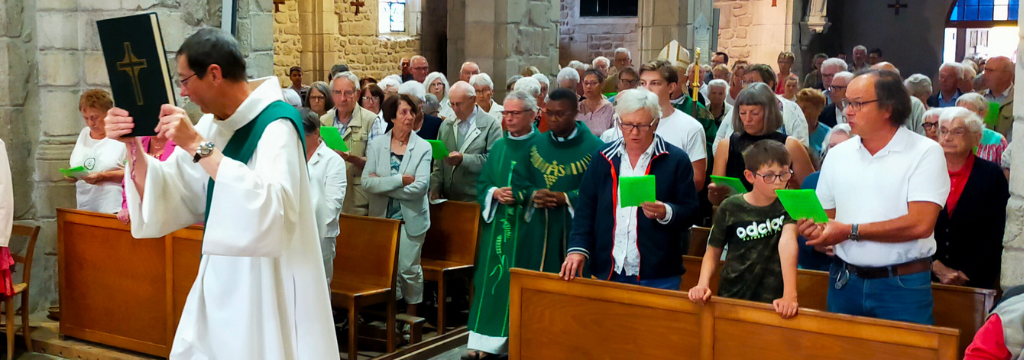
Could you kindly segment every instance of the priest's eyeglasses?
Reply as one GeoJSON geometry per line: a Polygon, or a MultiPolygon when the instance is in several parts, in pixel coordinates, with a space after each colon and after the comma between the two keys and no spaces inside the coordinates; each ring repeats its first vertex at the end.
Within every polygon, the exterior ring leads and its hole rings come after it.
{"type": "Polygon", "coordinates": [[[175,80],[175,83],[176,87],[180,87],[179,88],[183,86],[187,87],[187,84],[189,80],[197,75],[197,73],[193,73],[193,74],[184,78],[178,79],[175,80]]]}
{"type": "Polygon", "coordinates": [[[788,182],[793,174],[793,170],[791,169],[781,174],[775,174],[771,173],[767,174],[754,173],[756,178],[756,176],[761,176],[764,182],[767,184],[775,183],[777,179],[783,182],[788,182]]]}

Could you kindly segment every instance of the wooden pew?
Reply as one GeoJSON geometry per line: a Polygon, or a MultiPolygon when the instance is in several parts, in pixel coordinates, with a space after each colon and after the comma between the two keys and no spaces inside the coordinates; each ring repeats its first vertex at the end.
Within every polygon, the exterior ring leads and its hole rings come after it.
{"type": "Polygon", "coordinates": [[[794,319],[782,320],[769,305],[714,297],[704,306],[698,306],[688,301],[685,293],[580,278],[566,283],[555,275],[520,269],[511,269],[510,359],[606,358],[620,359],[698,358],[702,360],[755,358],[760,359],[934,359],[951,360],[956,358],[958,330],[828,313],[805,308],[794,319]]]}
{"type": "Polygon", "coordinates": [[[703,257],[707,248],[707,243],[711,232],[711,228],[703,227],[692,227],[690,230],[690,241],[687,255],[698,257],[703,257]]]}
{"type": "Polygon", "coordinates": [[[334,262],[333,277],[330,286],[332,307],[347,309],[349,322],[348,351],[348,359],[353,360],[357,359],[357,346],[358,312],[365,306],[382,303],[386,303],[387,352],[394,352],[397,346],[395,321],[397,312],[395,291],[399,242],[400,221],[396,220],[342,214],[339,218],[339,226],[343,229],[359,229],[355,231],[347,231],[344,236],[337,237],[337,254],[334,262]]]}
{"type": "MultiPolygon", "coordinates": [[[[937,284],[933,284],[934,315],[937,326],[947,327],[960,330],[960,342],[958,349],[961,359],[964,352],[978,330],[983,325],[989,310],[994,306],[996,292],[992,290],[937,284]]],[[[829,277],[827,272],[800,269],[798,273],[798,297],[801,308],[808,308],[823,311],[827,311],[827,297],[829,277]]],[[[687,291],[699,281],[699,274],[702,259],[690,256],[684,256],[684,265],[686,269],[681,286],[681,291],[687,291]]],[[[712,276],[711,285],[712,293],[717,293],[717,287],[720,275],[717,273],[712,276]]],[[[721,262],[717,270],[721,270],[721,262]]]]}
{"type": "Polygon", "coordinates": [[[158,356],[168,357],[185,298],[196,277],[201,250],[202,227],[190,227],[161,238],[151,239],[132,239],[129,226],[123,224],[113,215],[66,209],[57,209],[58,233],[58,277],[62,318],[59,329],[59,334],[158,356]]]}
{"type": "Polygon", "coordinates": [[[478,203],[446,201],[430,205],[431,224],[424,241],[421,258],[425,281],[435,281],[438,285],[438,297],[437,330],[439,335],[445,333],[447,286],[453,278],[472,278],[478,243],[481,211],[478,203]]]}

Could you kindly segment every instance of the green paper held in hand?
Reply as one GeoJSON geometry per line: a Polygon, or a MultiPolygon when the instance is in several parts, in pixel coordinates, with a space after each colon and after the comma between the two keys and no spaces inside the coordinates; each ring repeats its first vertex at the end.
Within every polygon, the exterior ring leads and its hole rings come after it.
{"type": "Polygon", "coordinates": [[[71,178],[79,178],[88,174],[88,171],[82,166],[72,168],[68,169],[64,169],[62,168],[58,170],[66,177],[71,178]]]}
{"type": "Polygon", "coordinates": [[[733,189],[734,194],[742,194],[748,192],[740,179],[733,177],[728,177],[711,175],[711,179],[715,185],[720,186],[725,186],[733,189]]]}
{"type": "Polygon", "coordinates": [[[983,121],[988,125],[993,127],[997,125],[1000,108],[1000,104],[997,102],[988,102],[988,111],[983,121]]]}
{"type": "Polygon", "coordinates": [[[645,175],[647,176],[624,177],[619,177],[620,208],[635,206],[640,206],[643,202],[656,202],[655,179],[655,175],[645,175]]]}
{"type": "Polygon", "coordinates": [[[784,207],[792,218],[796,220],[810,219],[817,223],[826,223],[829,219],[816,194],[815,190],[808,189],[802,190],[775,190],[784,207]]]}
{"type": "Polygon", "coordinates": [[[432,148],[432,153],[433,159],[438,160],[443,159],[448,156],[450,152],[446,147],[442,141],[438,140],[426,140],[430,144],[432,148]]]}
{"type": "Polygon", "coordinates": [[[343,152],[348,152],[349,150],[340,133],[339,129],[333,126],[320,126],[320,134],[324,142],[330,149],[343,152]]]}

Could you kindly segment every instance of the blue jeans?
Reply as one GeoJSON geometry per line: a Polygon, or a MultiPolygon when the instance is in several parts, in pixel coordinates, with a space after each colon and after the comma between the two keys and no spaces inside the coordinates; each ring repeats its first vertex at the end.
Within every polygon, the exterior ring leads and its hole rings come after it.
{"type": "Polygon", "coordinates": [[[931,274],[927,271],[914,274],[874,279],[865,279],[845,270],[843,262],[837,260],[830,267],[830,276],[827,300],[827,307],[829,312],[930,325],[934,325],[931,274]],[[838,290],[835,285],[841,279],[849,278],[838,290]]]}
{"type": "Polygon", "coordinates": [[[679,291],[681,284],[681,276],[677,276],[657,279],[645,279],[637,280],[637,276],[627,276],[616,273],[613,273],[610,279],[610,281],[647,287],[669,290],[679,291]]]}

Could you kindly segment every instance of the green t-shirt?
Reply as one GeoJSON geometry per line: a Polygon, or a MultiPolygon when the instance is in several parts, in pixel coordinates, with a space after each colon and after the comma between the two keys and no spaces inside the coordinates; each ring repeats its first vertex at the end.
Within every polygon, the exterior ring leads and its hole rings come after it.
{"type": "Polygon", "coordinates": [[[719,207],[709,239],[709,245],[719,248],[728,247],[725,263],[721,270],[721,279],[719,285],[718,296],[769,303],[783,296],[783,282],[780,257],[778,249],[784,225],[795,223],[778,199],[770,205],[761,207],[749,204],[742,195],[728,197],[719,207]]]}

